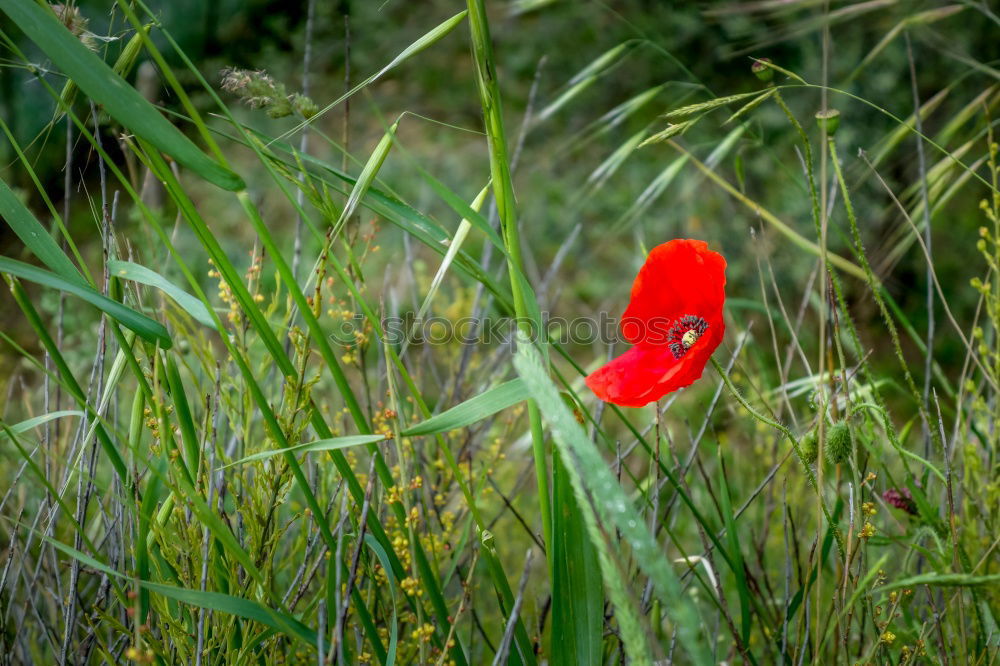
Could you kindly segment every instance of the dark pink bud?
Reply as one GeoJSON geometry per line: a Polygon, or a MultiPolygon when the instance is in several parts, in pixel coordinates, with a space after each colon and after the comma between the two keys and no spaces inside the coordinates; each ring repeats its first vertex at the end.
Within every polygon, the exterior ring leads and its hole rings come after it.
{"type": "Polygon", "coordinates": [[[895,488],[884,491],[882,497],[887,503],[912,515],[917,515],[918,511],[909,489],[905,487],[898,489],[895,488]]]}

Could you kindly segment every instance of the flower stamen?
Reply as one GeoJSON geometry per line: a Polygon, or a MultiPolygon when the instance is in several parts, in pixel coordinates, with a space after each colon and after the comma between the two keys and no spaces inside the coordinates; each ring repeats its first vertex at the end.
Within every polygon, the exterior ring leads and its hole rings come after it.
{"type": "Polygon", "coordinates": [[[706,331],[709,325],[703,318],[693,315],[685,315],[677,320],[669,330],[667,336],[669,349],[675,358],[680,360],[706,331]]]}

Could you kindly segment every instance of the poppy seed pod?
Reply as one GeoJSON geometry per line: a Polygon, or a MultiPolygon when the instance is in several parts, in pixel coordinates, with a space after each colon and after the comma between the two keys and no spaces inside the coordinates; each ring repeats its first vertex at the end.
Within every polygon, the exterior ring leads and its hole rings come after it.
{"type": "Polygon", "coordinates": [[[802,438],[800,446],[803,457],[806,463],[811,465],[817,460],[818,454],[818,450],[817,437],[815,431],[811,431],[802,438]]]}
{"type": "Polygon", "coordinates": [[[770,82],[773,78],[774,70],[766,64],[772,61],[768,58],[761,58],[754,61],[751,67],[752,72],[761,82],[770,82]]]}
{"type": "Polygon", "coordinates": [[[851,455],[853,443],[851,433],[848,425],[845,421],[840,421],[831,426],[826,435],[826,447],[825,451],[827,459],[831,464],[839,464],[847,461],[851,455]]]}
{"type": "Polygon", "coordinates": [[[821,130],[824,130],[827,136],[834,136],[839,126],[840,118],[840,112],[835,109],[828,109],[828,110],[817,112],[815,118],[821,130]]]}

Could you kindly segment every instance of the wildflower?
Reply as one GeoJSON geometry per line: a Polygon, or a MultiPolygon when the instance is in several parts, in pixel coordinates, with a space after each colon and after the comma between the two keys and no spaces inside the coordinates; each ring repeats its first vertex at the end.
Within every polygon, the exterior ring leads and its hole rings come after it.
{"type": "Polygon", "coordinates": [[[419,596],[422,592],[417,581],[412,577],[409,576],[401,580],[400,585],[406,594],[419,596]]]}
{"type": "Polygon", "coordinates": [[[635,346],[588,376],[586,382],[600,399],[623,406],[641,407],[671,392],[689,385],[701,377],[705,365],[722,340],[725,331],[723,313],[726,261],[720,254],[710,250],[704,241],[675,239],[653,249],[633,283],[630,303],[623,316],[620,327],[623,337],[635,346]]]}
{"type": "Polygon", "coordinates": [[[909,489],[905,487],[897,489],[895,488],[884,491],[882,497],[885,502],[912,515],[917,515],[918,511],[909,489]]]}
{"type": "Polygon", "coordinates": [[[386,501],[391,504],[394,503],[402,503],[402,489],[398,486],[394,485],[387,488],[386,493],[386,501]]]}
{"type": "Polygon", "coordinates": [[[409,514],[406,519],[406,527],[414,527],[418,525],[420,520],[420,516],[418,508],[415,506],[411,508],[411,509],[409,514]]]}
{"type": "Polygon", "coordinates": [[[429,641],[435,631],[434,626],[428,623],[424,623],[424,624],[411,632],[411,640],[419,640],[425,642],[429,641]]]}

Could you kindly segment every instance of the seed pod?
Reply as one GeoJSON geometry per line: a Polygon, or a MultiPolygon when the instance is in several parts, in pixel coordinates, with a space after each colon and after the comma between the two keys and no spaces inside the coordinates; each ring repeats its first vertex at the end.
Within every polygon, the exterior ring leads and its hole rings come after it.
{"type": "Polygon", "coordinates": [[[751,71],[757,78],[763,82],[770,82],[773,78],[774,70],[766,64],[772,61],[768,58],[761,58],[753,62],[751,67],[751,71]]]}
{"type": "Polygon", "coordinates": [[[826,444],[826,456],[828,461],[832,464],[837,464],[845,462],[849,459],[852,451],[853,443],[851,433],[848,424],[843,421],[839,421],[832,426],[827,433],[826,444]]]}
{"type": "Polygon", "coordinates": [[[834,136],[839,126],[840,118],[840,112],[835,109],[828,109],[828,110],[817,112],[815,118],[821,130],[825,130],[826,136],[834,136]]]}
{"type": "Polygon", "coordinates": [[[815,431],[811,431],[802,438],[800,445],[803,457],[806,463],[812,465],[817,460],[818,454],[817,437],[815,431]]]}

